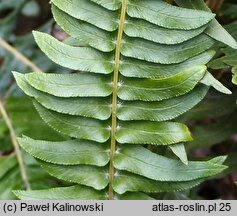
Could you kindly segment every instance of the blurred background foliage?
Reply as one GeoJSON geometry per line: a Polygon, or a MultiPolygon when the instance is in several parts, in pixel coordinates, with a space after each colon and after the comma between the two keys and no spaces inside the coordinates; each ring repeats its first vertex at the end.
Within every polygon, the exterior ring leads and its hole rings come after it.
{"type": "MultiPolygon", "coordinates": [[[[34,65],[38,67],[43,71],[47,72],[60,71],[67,74],[69,71],[64,69],[50,61],[38,48],[35,43],[31,32],[34,28],[42,31],[57,35],[57,28],[55,28],[50,11],[50,6],[48,1],[42,0],[0,0],[0,38],[10,46],[9,50],[0,45],[0,95],[2,103],[12,124],[16,136],[25,135],[40,139],[45,139],[56,140],[60,139],[60,135],[47,126],[41,119],[35,110],[30,99],[23,94],[16,85],[12,75],[11,71],[16,70],[24,72],[31,72],[32,68],[27,65],[18,54],[20,54],[30,60],[34,65]]],[[[12,144],[10,132],[5,120],[0,113],[0,199],[16,199],[12,192],[13,189],[26,188],[19,165],[16,155],[16,150],[12,144]]],[[[21,151],[21,157],[23,158],[26,175],[32,189],[38,189],[49,188],[60,183],[43,171],[36,161],[27,154],[21,151]]]]}
{"type": "MultiPolygon", "coordinates": [[[[34,159],[22,151],[18,151],[11,136],[25,135],[37,139],[56,140],[60,139],[60,135],[48,127],[40,118],[34,108],[29,98],[26,97],[16,85],[12,75],[11,71],[32,72],[32,66],[38,68],[42,71],[47,73],[58,71],[65,73],[69,73],[73,72],[59,66],[50,61],[37,47],[32,36],[31,31],[37,29],[51,34],[60,40],[64,40],[68,38],[53,21],[50,11],[50,5],[48,0],[0,0],[0,104],[8,116],[4,116],[3,111],[0,114],[0,199],[14,199],[16,198],[11,191],[14,189],[22,189],[27,188],[38,189],[49,188],[59,185],[64,185],[66,182],[60,182],[44,172],[34,159]],[[13,135],[8,123],[7,118],[10,122],[14,133],[13,135]],[[18,160],[23,158],[23,164],[18,160]]],[[[198,105],[177,120],[188,124],[195,140],[185,145],[188,152],[189,159],[201,158],[206,159],[209,157],[229,154],[225,164],[230,167],[222,174],[212,179],[189,191],[174,193],[159,194],[157,198],[162,199],[237,199],[237,191],[235,183],[237,179],[237,111],[236,107],[237,93],[237,88],[231,81],[233,74],[237,73],[237,51],[230,48],[218,42],[215,47],[216,52],[216,56],[209,64],[212,74],[234,92],[229,97],[211,89],[205,99],[198,105]]],[[[237,4],[236,0],[207,0],[206,2],[211,9],[217,14],[217,19],[232,35],[237,41],[237,4]]],[[[69,38],[68,42],[73,43],[69,38]]]]}

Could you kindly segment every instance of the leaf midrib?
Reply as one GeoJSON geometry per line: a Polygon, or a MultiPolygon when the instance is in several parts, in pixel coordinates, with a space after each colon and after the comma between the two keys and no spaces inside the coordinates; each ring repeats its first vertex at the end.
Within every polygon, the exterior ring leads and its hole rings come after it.
{"type": "Polygon", "coordinates": [[[114,192],[112,184],[113,182],[115,169],[114,166],[113,161],[116,149],[116,138],[115,138],[117,123],[117,111],[118,95],[118,84],[119,70],[121,54],[121,50],[122,40],[124,28],[126,13],[127,8],[128,0],[122,0],[122,4],[120,17],[116,45],[115,53],[114,68],[113,86],[112,103],[112,113],[111,132],[111,136],[110,155],[109,176],[109,200],[113,200],[114,198],[114,192]]]}

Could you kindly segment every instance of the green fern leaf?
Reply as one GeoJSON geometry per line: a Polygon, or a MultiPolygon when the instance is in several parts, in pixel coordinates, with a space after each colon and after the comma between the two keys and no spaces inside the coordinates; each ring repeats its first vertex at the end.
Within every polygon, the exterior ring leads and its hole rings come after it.
{"type": "Polygon", "coordinates": [[[73,140],[57,142],[53,142],[39,141],[31,139],[27,137],[22,138],[18,138],[18,141],[23,149],[36,158],[50,163],[65,165],[77,165],[82,164],[100,166],[105,166],[109,161],[109,156],[108,152],[109,150],[108,145],[97,145],[96,143],[85,141],[84,142],[77,140],[73,140]]]}
{"type": "MultiPolygon", "coordinates": [[[[237,43],[233,37],[222,27],[216,19],[213,19],[210,24],[205,31],[206,34],[215,39],[235,49],[237,49],[237,43]]],[[[176,3],[181,6],[189,8],[193,8],[198,10],[209,11],[209,12],[211,11],[208,7],[203,0],[175,0],[176,3]]]]}
{"type": "Polygon", "coordinates": [[[56,178],[76,184],[71,187],[29,192],[21,191],[14,191],[20,199],[152,199],[152,194],[148,196],[147,193],[153,193],[179,191],[191,188],[202,182],[207,178],[221,172],[227,167],[223,165],[225,157],[215,158],[208,161],[187,161],[187,156],[184,147],[185,143],[192,140],[192,136],[187,126],[181,123],[170,121],[192,108],[204,98],[210,86],[217,88],[221,87],[220,92],[231,93],[208,74],[206,65],[214,55],[214,51],[210,50],[215,42],[212,38],[204,33],[210,25],[215,15],[207,11],[187,9],[173,6],[163,1],[151,0],[147,1],[137,0],[52,0],[52,9],[55,20],[72,38],[73,43],[60,42],[51,36],[44,33],[34,32],[35,40],[43,52],[52,60],[60,65],[80,72],[73,74],[48,74],[32,73],[24,75],[18,73],[14,73],[18,85],[26,94],[34,99],[34,104],[43,120],[51,127],[71,140],[58,142],[35,140],[25,137],[19,139],[20,145],[30,154],[37,158],[45,170],[56,178]],[[165,155],[160,155],[148,149],[157,148],[162,145],[170,148],[174,153],[174,158],[169,158],[165,155]],[[174,159],[177,155],[181,160],[174,159]],[[148,144],[149,148],[143,146],[148,144]]]}
{"type": "Polygon", "coordinates": [[[129,173],[125,172],[119,172],[119,173],[113,183],[113,187],[115,191],[119,194],[123,194],[127,191],[141,191],[149,193],[171,192],[175,191],[179,191],[186,190],[195,186],[201,183],[204,180],[200,179],[191,181],[171,182],[173,181],[166,182],[162,181],[156,181],[143,177],[129,173]]]}
{"type": "Polygon", "coordinates": [[[0,157],[0,168],[1,166],[0,173],[0,179],[11,169],[17,165],[17,161],[15,157],[11,156],[12,157],[0,157]]]}
{"type": "Polygon", "coordinates": [[[159,155],[157,155],[149,151],[142,147],[137,147],[127,146],[120,149],[116,155],[114,161],[114,165],[117,169],[129,171],[135,173],[154,180],[165,181],[186,181],[203,178],[212,175],[214,175],[225,169],[225,166],[208,162],[191,162],[187,165],[182,164],[182,162],[169,159],[159,155]],[[169,170],[169,172],[166,171],[169,170]]]}
{"type": "Polygon", "coordinates": [[[106,195],[100,191],[95,190],[91,188],[79,185],[74,186],[66,187],[55,188],[44,190],[38,190],[26,192],[27,191],[14,191],[14,194],[19,198],[23,200],[42,200],[46,199],[50,200],[54,200],[59,198],[63,200],[89,200],[93,199],[100,200],[104,200],[106,199],[106,195]]]}
{"type": "Polygon", "coordinates": [[[59,165],[42,162],[40,162],[43,168],[51,175],[65,181],[81,184],[83,185],[92,187],[98,190],[101,190],[105,188],[108,184],[109,183],[108,174],[106,171],[106,168],[102,167],[93,166],[81,165],[69,166],[59,165]]]}

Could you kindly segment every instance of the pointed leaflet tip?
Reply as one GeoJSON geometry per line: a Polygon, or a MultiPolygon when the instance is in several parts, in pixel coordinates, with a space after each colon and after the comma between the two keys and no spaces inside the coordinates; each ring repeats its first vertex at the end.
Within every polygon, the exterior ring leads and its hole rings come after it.
{"type": "Polygon", "coordinates": [[[218,91],[225,94],[232,94],[232,92],[216,79],[212,76],[212,74],[207,71],[204,77],[203,78],[200,82],[208,86],[212,86],[214,88],[218,91]]]}
{"type": "MultiPolygon", "coordinates": [[[[235,40],[229,33],[226,29],[222,27],[216,19],[213,19],[209,24],[206,30],[205,31],[206,34],[214,39],[223,43],[233,48],[233,49],[237,49],[237,43],[235,40]]],[[[203,0],[188,1],[186,0],[175,0],[176,3],[180,6],[190,8],[211,12],[210,8],[207,6],[203,0]]]]}
{"type": "Polygon", "coordinates": [[[32,31],[33,36],[36,42],[39,40],[40,36],[46,34],[38,31],[32,31]]]}
{"type": "Polygon", "coordinates": [[[12,71],[12,73],[14,77],[15,78],[21,75],[22,74],[16,71],[12,71]]]}
{"type": "Polygon", "coordinates": [[[188,163],[187,154],[183,143],[179,143],[177,144],[169,145],[169,147],[176,156],[186,165],[188,165],[188,163]]]}
{"type": "Polygon", "coordinates": [[[223,165],[222,164],[224,163],[228,156],[226,155],[222,155],[224,156],[219,156],[212,159],[207,162],[209,162],[215,164],[223,165]]]}
{"type": "Polygon", "coordinates": [[[216,40],[221,42],[229,46],[234,49],[237,49],[237,43],[236,41],[228,31],[223,27],[222,27],[216,19],[214,19],[210,24],[206,30],[205,33],[216,40]]]}
{"type": "Polygon", "coordinates": [[[23,78],[24,74],[14,71],[12,71],[12,73],[14,77],[17,84],[19,85],[19,80],[21,80],[23,78]]]}

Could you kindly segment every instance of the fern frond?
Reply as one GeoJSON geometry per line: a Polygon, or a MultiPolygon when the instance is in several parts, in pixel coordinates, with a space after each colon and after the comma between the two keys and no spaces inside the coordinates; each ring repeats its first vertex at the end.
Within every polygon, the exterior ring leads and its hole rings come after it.
{"type": "Polygon", "coordinates": [[[65,44],[44,33],[34,32],[35,40],[43,52],[52,60],[62,66],[81,71],[75,74],[48,74],[32,73],[24,75],[18,73],[14,73],[17,83],[26,94],[34,99],[35,106],[43,120],[54,129],[73,139],[69,141],[56,142],[33,140],[29,138],[19,138],[20,145],[29,153],[38,159],[46,171],[57,178],[77,184],[71,187],[29,192],[21,191],[15,192],[19,198],[28,199],[152,199],[152,195],[147,197],[146,193],[153,193],[185,190],[195,186],[211,176],[218,174],[227,167],[222,164],[226,157],[222,157],[207,161],[188,161],[182,144],[193,139],[186,125],[171,120],[186,112],[202,100],[208,91],[209,86],[220,87],[223,92],[230,93],[225,87],[208,74],[206,65],[215,54],[211,49],[215,41],[209,36],[204,33],[211,23],[215,15],[210,12],[177,7],[160,0],[115,0],[111,1],[105,0],[52,0],[52,9],[56,22],[76,41],[84,42],[85,47],[65,44]],[[169,158],[158,154],[143,146],[147,144],[155,148],[162,146],[169,146],[172,150],[182,161],[169,158]]]}

